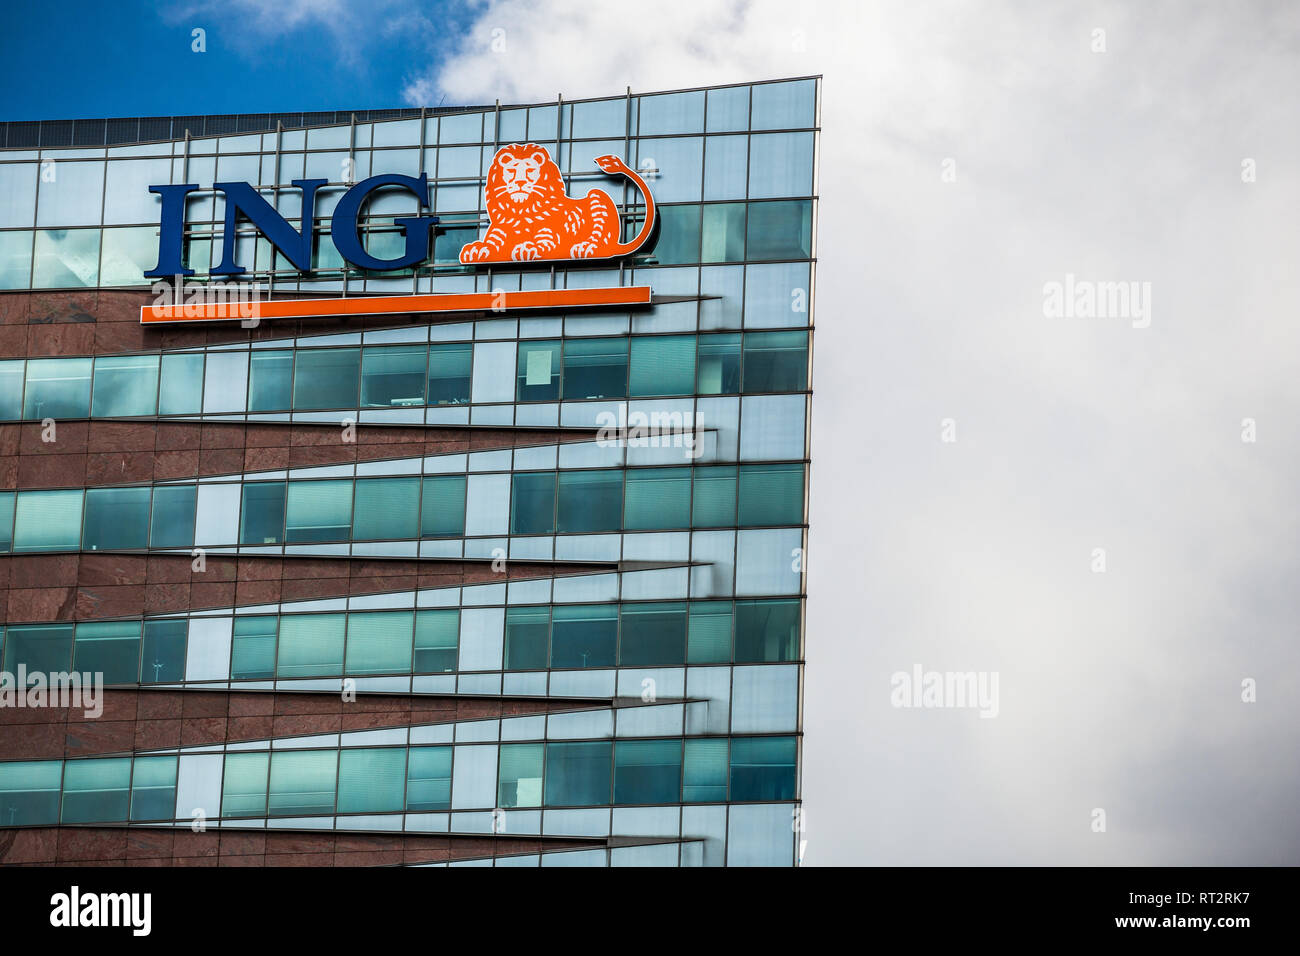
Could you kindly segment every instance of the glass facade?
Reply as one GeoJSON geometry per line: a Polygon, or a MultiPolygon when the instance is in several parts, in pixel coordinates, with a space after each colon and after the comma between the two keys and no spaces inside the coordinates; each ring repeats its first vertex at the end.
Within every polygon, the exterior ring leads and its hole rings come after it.
{"type": "MultiPolygon", "coordinates": [[[[459,112],[113,146],[0,150],[0,290],[145,289],[158,256],[161,201],[149,185],[198,183],[185,201],[184,262],[205,283],[226,247],[226,201],[213,182],[248,182],[297,232],[304,222],[300,178],[327,180],[317,192],[310,269],[299,271],[251,222],[239,221],[231,244],[250,281],[269,293],[352,295],[650,286],[655,304],[632,312],[482,314],[406,325],[366,319],[329,333],[264,325],[244,341],[178,346],[148,329],[143,350],[0,357],[0,422],[36,422],[158,420],[555,431],[487,450],[151,481],[0,490],[0,553],[14,556],[95,551],[456,562],[539,566],[535,572],[446,587],[67,622],[11,620],[0,625],[3,670],[92,673],[118,688],[467,696],[523,702],[505,716],[97,756],[0,761],[0,826],[177,824],[202,806],[215,826],[610,838],[606,849],[532,855],[513,862],[794,865],[799,825],[804,593],[813,321],[819,80],[799,80],[459,112]],[[539,143],[561,168],[570,197],[600,187],[618,204],[625,240],[645,223],[645,197],[625,179],[601,175],[593,158],[614,153],[644,175],[657,205],[651,241],[623,261],[462,266],[457,253],[487,229],[483,182],[499,144],[539,143]],[[350,186],[374,174],[424,174],[434,226],[427,261],[399,271],[371,272],[346,263],[331,241],[329,215],[350,186]]],[[[422,214],[409,192],[376,191],[358,218],[362,246],[381,259],[402,253],[401,218],[422,214]]]]}

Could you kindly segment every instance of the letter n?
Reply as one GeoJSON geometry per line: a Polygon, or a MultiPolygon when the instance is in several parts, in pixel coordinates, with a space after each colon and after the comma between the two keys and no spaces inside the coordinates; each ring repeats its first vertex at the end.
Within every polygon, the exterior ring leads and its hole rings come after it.
{"type": "Polygon", "coordinates": [[[302,230],[297,232],[250,184],[237,182],[214,183],[214,189],[222,190],[226,195],[222,258],[220,265],[210,271],[211,275],[231,275],[242,274],[247,270],[235,262],[236,228],[240,211],[299,271],[310,271],[314,218],[314,192],[327,182],[326,178],[309,180],[293,180],[292,184],[302,189],[302,230]]]}

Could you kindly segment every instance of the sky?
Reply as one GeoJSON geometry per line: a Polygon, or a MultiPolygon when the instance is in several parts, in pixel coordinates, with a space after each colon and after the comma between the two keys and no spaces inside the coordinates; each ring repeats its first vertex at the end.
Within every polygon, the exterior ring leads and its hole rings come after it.
{"type": "Polygon", "coordinates": [[[137,6],[137,14],[77,14],[83,32],[29,10],[11,13],[3,45],[3,119],[383,107],[587,97],[790,76],[823,74],[804,733],[805,864],[1300,864],[1300,634],[1300,513],[1295,486],[1300,469],[1300,229],[1300,7],[1284,2],[806,2],[663,0],[653,5],[491,0],[462,4],[295,2],[237,3],[137,6]],[[922,670],[998,674],[998,713],[893,706],[893,674],[922,670]],[[1046,304],[1053,285],[1124,282],[1141,294],[1122,315],[1056,314],[1046,304]],[[207,28],[207,54],[188,52],[192,27],[207,28]]]}

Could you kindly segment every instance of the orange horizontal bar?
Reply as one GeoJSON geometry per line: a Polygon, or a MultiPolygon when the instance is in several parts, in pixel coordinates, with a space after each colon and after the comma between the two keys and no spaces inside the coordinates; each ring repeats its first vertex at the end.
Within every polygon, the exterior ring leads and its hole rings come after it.
{"type": "Polygon", "coordinates": [[[406,295],[259,301],[254,302],[172,303],[141,306],[141,324],[284,319],[312,317],[360,316],[412,313],[507,312],[523,310],[619,307],[651,304],[651,288],[646,286],[406,295]]]}

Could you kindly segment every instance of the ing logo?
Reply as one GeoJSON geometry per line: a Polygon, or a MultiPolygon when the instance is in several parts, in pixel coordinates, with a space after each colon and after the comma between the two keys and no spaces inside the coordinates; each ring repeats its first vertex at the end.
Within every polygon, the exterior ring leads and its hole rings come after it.
{"type": "Polygon", "coordinates": [[[634,182],[646,199],[646,218],[636,237],[627,243],[620,242],[621,226],[618,208],[605,190],[593,189],[580,199],[567,196],[560,169],[544,148],[534,143],[506,145],[497,151],[486,179],[485,197],[490,223],[484,238],[462,246],[459,260],[464,264],[541,260],[608,259],[632,254],[646,242],[654,227],[656,206],[644,179],[617,156],[607,155],[596,157],[595,162],[605,173],[625,175],[634,182]]]}

